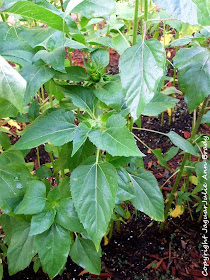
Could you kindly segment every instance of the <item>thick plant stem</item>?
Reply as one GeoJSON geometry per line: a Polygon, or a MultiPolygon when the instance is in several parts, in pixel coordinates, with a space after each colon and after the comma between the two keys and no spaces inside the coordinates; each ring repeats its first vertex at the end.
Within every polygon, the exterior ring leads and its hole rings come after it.
{"type": "MultiPolygon", "coordinates": [[[[169,200],[166,206],[164,218],[167,219],[168,211],[170,210],[172,203],[174,199],[174,196],[176,192],[183,173],[186,161],[189,155],[188,153],[185,153],[183,158],[179,173],[178,174],[175,181],[172,191],[170,195],[169,200]]],[[[194,140],[200,126],[201,120],[202,118],[205,113],[206,108],[208,104],[208,97],[205,99],[199,112],[198,118],[196,123],[192,131],[191,138],[191,143],[194,140]]],[[[163,222],[160,227],[161,231],[164,227],[165,223],[163,222]]]]}
{"type": "Polygon", "coordinates": [[[133,35],[133,45],[136,45],[137,41],[138,25],[138,14],[139,0],[135,0],[135,5],[134,20],[133,35]]]}
{"type": "Polygon", "coordinates": [[[144,9],[144,21],[147,22],[148,20],[148,0],[145,0],[144,9]]]}
{"type": "Polygon", "coordinates": [[[36,148],[37,152],[37,158],[38,166],[40,169],[41,163],[40,165],[40,160],[39,147],[36,148]]]}
{"type": "Polygon", "coordinates": [[[100,152],[100,149],[97,149],[96,154],[96,164],[98,164],[100,152]]]}

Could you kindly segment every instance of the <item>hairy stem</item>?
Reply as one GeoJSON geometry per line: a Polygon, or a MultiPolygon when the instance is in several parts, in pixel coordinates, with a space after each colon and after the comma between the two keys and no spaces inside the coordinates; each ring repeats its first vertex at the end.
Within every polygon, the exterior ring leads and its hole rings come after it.
{"type": "Polygon", "coordinates": [[[138,14],[139,0],[135,0],[135,7],[134,16],[134,20],[133,35],[133,45],[136,45],[137,41],[138,25],[138,14]]]}

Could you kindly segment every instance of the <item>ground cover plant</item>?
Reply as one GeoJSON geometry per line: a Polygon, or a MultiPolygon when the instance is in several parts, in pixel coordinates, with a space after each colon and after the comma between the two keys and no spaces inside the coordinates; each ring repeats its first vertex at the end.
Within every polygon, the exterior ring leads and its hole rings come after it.
{"type": "Polygon", "coordinates": [[[199,215],[198,222],[202,220],[203,215],[210,216],[209,191],[207,184],[209,162],[207,152],[209,113],[208,109],[210,81],[209,36],[209,2],[204,0],[129,1],[97,0],[48,1],[44,0],[24,1],[0,1],[0,153],[0,222],[2,229],[0,260],[0,280],[7,265],[10,277],[25,269],[32,263],[35,273],[41,268],[51,279],[64,272],[68,256],[75,263],[91,274],[100,276],[103,251],[100,243],[109,243],[115,230],[120,231],[121,224],[126,222],[134,214],[138,217],[138,211],[142,212],[158,224],[158,230],[164,234],[165,227],[171,227],[167,217],[179,217],[186,209],[192,217],[192,205],[199,215]],[[191,133],[185,139],[171,129],[167,133],[144,125],[143,120],[145,116],[149,119],[160,115],[160,126],[164,127],[164,114],[167,115],[168,127],[177,121],[176,116],[177,105],[181,98],[193,117],[191,133]],[[145,168],[146,153],[138,145],[142,146],[157,158],[158,164],[168,172],[168,177],[161,186],[153,173],[145,168]],[[141,132],[148,132],[164,139],[171,147],[163,153],[163,146],[151,148],[149,140],[141,138],[141,132]],[[109,70],[111,50],[119,56],[119,74],[109,70]],[[182,157],[180,163],[172,170],[168,162],[176,156],[182,157]],[[167,195],[163,194],[164,186],[174,178],[173,185],[167,195]],[[75,49],[83,62],[76,64],[74,60],[75,49]],[[32,151],[36,151],[35,160],[27,160],[32,151]],[[205,130],[198,135],[200,124],[205,124],[205,130]],[[206,192],[206,205],[202,200],[202,192],[206,192]],[[41,162],[42,152],[46,158],[41,162]]]}

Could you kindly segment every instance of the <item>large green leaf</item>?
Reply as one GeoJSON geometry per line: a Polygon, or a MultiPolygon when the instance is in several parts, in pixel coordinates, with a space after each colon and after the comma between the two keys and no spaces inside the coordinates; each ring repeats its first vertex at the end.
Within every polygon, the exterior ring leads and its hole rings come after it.
{"type": "Polygon", "coordinates": [[[73,202],[71,198],[64,198],[59,204],[55,220],[56,223],[73,232],[77,232],[81,233],[85,231],[83,225],[81,224],[77,214],[75,210],[73,202]]]}
{"type": "Polygon", "coordinates": [[[40,59],[42,60],[51,66],[52,66],[52,68],[58,71],[65,72],[65,64],[64,66],[65,60],[65,48],[62,46],[61,46],[50,52],[46,51],[47,50],[42,50],[38,51],[34,57],[33,56],[33,61],[36,61],[40,59]]]}
{"type": "Polygon", "coordinates": [[[41,213],[32,216],[30,231],[29,235],[31,236],[40,234],[44,232],[50,228],[54,221],[56,213],[56,211],[53,207],[52,209],[48,203],[45,208],[41,213]]]}
{"type": "Polygon", "coordinates": [[[26,190],[26,188],[28,180],[32,178],[32,177],[28,169],[23,164],[19,163],[12,163],[0,168],[0,206],[1,210],[5,213],[7,213],[14,209],[21,200],[26,190]]]}
{"type": "Polygon", "coordinates": [[[198,156],[198,154],[193,146],[190,142],[186,140],[176,133],[172,131],[170,131],[167,135],[175,146],[176,146],[183,150],[184,152],[189,153],[193,155],[198,156]]]}
{"type": "Polygon", "coordinates": [[[4,167],[8,164],[10,163],[17,162],[22,164],[26,164],[25,163],[23,155],[21,151],[13,151],[7,150],[9,151],[4,151],[0,156],[0,168],[4,167]]]}
{"type": "Polygon", "coordinates": [[[38,20],[55,29],[68,33],[69,31],[68,27],[64,19],[59,15],[45,8],[30,1],[19,1],[12,5],[6,5],[1,7],[0,12],[15,14],[31,19],[33,19],[38,20]]]}
{"type": "Polygon", "coordinates": [[[110,15],[110,13],[114,11],[115,7],[115,2],[112,0],[108,0],[105,2],[102,0],[70,0],[68,5],[66,9],[66,13],[72,12],[81,14],[83,16],[87,18],[100,17],[106,17],[110,15]]]}
{"type": "Polygon", "coordinates": [[[33,98],[43,84],[50,80],[54,75],[55,74],[54,70],[48,67],[42,62],[39,61],[34,64],[28,64],[21,69],[20,73],[27,82],[27,85],[24,99],[24,103],[26,104],[30,103],[33,98]]]}
{"type": "Polygon", "coordinates": [[[78,235],[70,251],[70,255],[73,261],[77,264],[82,267],[89,272],[97,275],[100,273],[101,269],[100,253],[96,251],[96,249],[92,241],[87,239],[81,238],[78,235]]]}
{"type": "Polygon", "coordinates": [[[113,210],[115,204],[115,200],[117,191],[117,174],[115,168],[111,164],[107,163],[98,163],[91,165],[82,165],[76,168],[72,173],[70,182],[73,201],[75,207],[78,214],[80,220],[87,232],[93,241],[97,249],[99,249],[100,242],[102,238],[106,232],[113,210]]]}
{"type": "Polygon", "coordinates": [[[1,55],[0,57],[0,97],[10,102],[20,111],[22,111],[23,107],[24,93],[25,95],[26,86],[26,82],[20,74],[15,70],[13,68],[1,55]]]}
{"type": "Polygon", "coordinates": [[[61,146],[66,143],[73,140],[73,136],[76,128],[74,121],[73,113],[71,111],[60,109],[50,112],[43,117],[43,116],[37,118],[28,128],[17,143],[15,144],[14,149],[18,149],[22,150],[25,149],[29,149],[38,146],[47,142],[51,142],[52,144],[57,146],[61,146]]]}
{"type": "Polygon", "coordinates": [[[134,139],[132,135],[129,130],[125,127],[124,119],[123,118],[119,116],[116,119],[115,116],[111,116],[107,121],[106,125],[106,129],[103,131],[98,130],[94,130],[89,133],[89,137],[90,141],[100,149],[106,151],[113,156],[123,156],[127,157],[132,156],[142,156],[145,154],[142,154],[138,148],[134,139]],[[121,119],[123,120],[122,125],[120,125],[121,121],[121,119]]]}
{"type": "Polygon", "coordinates": [[[16,117],[18,113],[18,109],[10,102],[5,99],[0,98],[0,119],[8,117],[16,117]]]}
{"type": "Polygon", "coordinates": [[[174,63],[176,67],[177,67],[179,71],[178,76],[179,86],[184,93],[187,104],[190,111],[191,112],[198,107],[209,94],[210,82],[210,51],[206,49],[199,46],[179,50],[174,59],[174,63]]]}
{"type": "Polygon", "coordinates": [[[165,61],[166,63],[165,53],[164,49],[162,45],[158,40],[154,39],[150,39],[140,43],[127,49],[123,54],[120,59],[120,63],[119,65],[121,73],[121,81],[123,89],[125,93],[125,97],[128,108],[129,107],[132,117],[136,120],[142,113],[146,104],[152,99],[165,70],[165,61]]]}
{"type": "Polygon", "coordinates": [[[94,112],[97,100],[91,89],[82,87],[83,86],[62,86],[64,87],[60,87],[62,92],[63,92],[66,97],[70,97],[71,98],[74,105],[78,107],[88,111],[89,112],[94,112]]]}
{"type": "Polygon", "coordinates": [[[8,249],[7,256],[9,270],[9,274],[12,275],[18,272],[19,271],[24,269],[30,265],[31,259],[35,256],[36,252],[35,247],[35,242],[34,237],[29,236],[30,224],[22,221],[17,224],[12,233],[12,235],[11,242],[8,249]]]}
{"type": "Polygon", "coordinates": [[[84,68],[79,66],[70,66],[72,67],[68,67],[65,69],[67,73],[61,73],[57,72],[55,75],[55,78],[59,80],[66,80],[77,82],[82,82],[88,79],[84,68]]]}
{"type": "Polygon", "coordinates": [[[36,214],[40,212],[44,209],[46,202],[46,187],[44,183],[40,181],[34,180],[35,181],[30,181],[23,199],[20,204],[19,204],[15,210],[15,214],[22,214],[29,215],[36,214]]]}
{"type": "Polygon", "coordinates": [[[157,182],[154,176],[151,172],[146,171],[143,169],[139,169],[138,174],[134,175],[130,175],[130,177],[136,192],[136,197],[131,200],[134,206],[139,210],[143,212],[152,218],[152,219],[160,221],[164,219],[164,202],[162,194],[160,190],[157,182]]]}
{"type": "Polygon", "coordinates": [[[111,82],[100,88],[94,89],[94,93],[98,99],[104,103],[108,106],[117,110],[120,110],[123,104],[123,101],[124,97],[122,91],[122,89],[120,83],[116,82],[111,82]]]}
{"type": "Polygon", "coordinates": [[[167,0],[163,1],[159,0],[154,0],[155,3],[159,6],[164,9],[171,15],[175,18],[187,23],[191,23],[189,24],[194,25],[200,24],[204,26],[210,25],[209,24],[209,12],[210,4],[208,0],[167,0]]]}
{"type": "Polygon", "coordinates": [[[81,122],[77,128],[76,127],[75,133],[73,139],[73,147],[72,156],[76,155],[75,154],[81,147],[85,142],[87,139],[89,133],[91,129],[92,128],[89,128],[86,124],[82,123],[81,122]]]}
{"type": "Polygon", "coordinates": [[[156,93],[151,101],[147,104],[146,105],[142,113],[143,115],[150,116],[156,116],[161,113],[170,108],[174,108],[176,104],[177,104],[179,100],[174,98],[172,98],[161,93],[156,93]]]}
{"type": "Polygon", "coordinates": [[[70,246],[71,241],[69,232],[60,226],[56,224],[53,224],[49,230],[43,233],[36,236],[36,241],[35,241],[40,260],[42,264],[44,271],[49,275],[51,279],[55,277],[61,270],[64,266],[66,262],[68,254],[69,254],[70,246]]]}
{"type": "Polygon", "coordinates": [[[131,199],[135,198],[136,195],[135,190],[131,182],[129,175],[125,169],[123,168],[119,168],[118,173],[118,190],[116,198],[116,203],[119,204],[127,200],[131,200],[131,199]]]}

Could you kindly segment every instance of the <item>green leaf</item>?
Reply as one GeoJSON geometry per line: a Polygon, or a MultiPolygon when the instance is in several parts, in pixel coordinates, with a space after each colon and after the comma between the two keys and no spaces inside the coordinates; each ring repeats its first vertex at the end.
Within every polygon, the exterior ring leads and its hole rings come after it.
{"type": "Polygon", "coordinates": [[[0,58],[0,97],[10,102],[22,113],[24,96],[26,88],[26,82],[20,74],[15,70],[13,68],[1,55],[0,58]]]}
{"type": "Polygon", "coordinates": [[[131,200],[132,204],[133,202],[134,207],[143,212],[155,220],[162,221],[164,218],[164,202],[162,194],[160,190],[157,182],[156,179],[153,174],[143,169],[139,169],[137,175],[130,175],[131,180],[133,184],[134,188],[136,192],[136,197],[131,200]]]}
{"type": "Polygon", "coordinates": [[[4,99],[0,98],[0,119],[8,117],[13,117],[13,118],[17,116],[18,112],[18,109],[10,102],[4,99]]]}
{"type": "Polygon", "coordinates": [[[13,230],[19,221],[14,218],[9,216],[5,214],[4,214],[0,216],[0,223],[3,229],[5,235],[4,237],[4,241],[8,244],[6,245],[10,245],[11,240],[12,236],[13,230]]]}
{"type": "Polygon", "coordinates": [[[7,213],[14,209],[17,205],[15,204],[19,203],[25,193],[28,180],[30,180],[32,177],[28,169],[23,164],[19,163],[11,163],[1,168],[0,169],[0,206],[1,210],[5,213],[7,213]]]}
{"type": "Polygon", "coordinates": [[[59,204],[55,220],[56,223],[73,232],[77,232],[81,233],[85,232],[83,225],[81,224],[77,214],[74,207],[73,200],[70,198],[64,198],[59,204]]]}
{"type": "Polygon", "coordinates": [[[4,167],[8,164],[10,163],[17,162],[22,164],[26,164],[25,163],[23,155],[20,151],[13,151],[7,150],[9,151],[4,151],[0,156],[0,168],[4,167]]]}
{"type": "Polygon", "coordinates": [[[60,73],[56,72],[55,77],[56,79],[61,80],[67,80],[75,82],[82,82],[88,79],[84,68],[79,66],[71,66],[73,67],[69,67],[65,68],[65,69],[67,73],[60,73]]]}
{"type": "Polygon", "coordinates": [[[156,93],[150,102],[147,104],[146,105],[142,113],[143,115],[150,116],[156,116],[170,108],[174,108],[176,104],[177,104],[179,100],[174,98],[172,98],[161,93],[156,93]]]}
{"type": "Polygon", "coordinates": [[[184,152],[189,153],[195,156],[199,156],[198,155],[195,149],[191,143],[183,138],[179,135],[176,133],[172,131],[170,131],[167,135],[175,146],[176,146],[183,150],[184,152]]]}
{"type": "Polygon", "coordinates": [[[210,123],[210,111],[208,111],[202,118],[201,123],[210,123]]]}
{"type": "Polygon", "coordinates": [[[7,5],[0,7],[0,12],[2,12],[14,14],[22,16],[27,18],[32,19],[38,20],[47,25],[55,29],[68,33],[69,31],[68,27],[64,19],[59,15],[41,6],[29,1],[18,1],[13,5],[5,6],[7,5]]]}
{"type": "Polygon", "coordinates": [[[33,98],[44,83],[45,83],[49,80],[54,76],[54,70],[48,67],[43,63],[38,62],[34,64],[28,64],[21,69],[20,73],[27,82],[27,85],[24,99],[24,103],[26,104],[30,103],[33,98]]]}
{"type": "Polygon", "coordinates": [[[51,66],[52,66],[52,68],[58,71],[65,72],[65,49],[62,45],[62,47],[59,47],[50,52],[43,50],[38,51],[33,58],[33,61],[36,61],[40,59],[42,60],[51,66]]]}
{"type": "Polygon", "coordinates": [[[55,204],[56,202],[60,202],[62,200],[71,196],[69,184],[70,179],[69,177],[65,177],[60,181],[59,185],[54,188],[53,189],[49,191],[47,198],[50,203],[55,204]]]}
{"type": "Polygon", "coordinates": [[[71,111],[60,109],[48,113],[47,115],[38,117],[27,129],[22,136],[19,141],[15,144],[14,149],[18,149],[22,150],[25,149],[29,149],[38,146],[47,142],[51,142],[54,146],[61,146],[66,143],[73,140],[73,136],[76,128],[74,121],[73,113],[71,111]]]}
{"type": "MultiPolygon", "coordinates": [[[[119,127],[119,123],[114,120],[110,122],[108,118],[107,122],[107,126],[106,130],[102,131],[98,130],[94,130],[89,133],[89,137],[90,141],[100,149],[106,151],[113,156],[123,156],[127,157],[132,156],[142,156],[145,154],[142,154],[138,148],[134,139],[132,135],[128,129],[124,126],[125,127],[119,127]]],[[[120,120],[120,117],[117,118],[120,120]]]]}
{"type": "Polygon", "coordinates": [[[46,201],[46,187],[44,183],[40,181],[34,180],[35,181],[30,181],[23,199],[20,204],[19,204],[15,210],[15,214],[21,214],[28,215],[37,214],[41,212],[45,207],[46,201]]]}
{"type": "Polygon", "coordinates": [[[22,221],[17,224],[17,225],[14,229],[12,235],[11,242],[8,249],[7,256],[9,270],[9,274],[12,275],[28,267],[32,259],[35,255],[36,254],[34,237],[29,236],[30,224],[22,221]]]}
{"type": "Polygon", "coordinates": [[[3,265],[4,264],[0,263],[0,280],[4,279],[3,278],[3,265]]]}
{"type": "Polygon", "coordinates": [[[39,104],[37,99],[35,99],[31,105],[30,105],[28,113],[28,116],[32,121],[36,119],[39,115],[39,111],[40,107],[39,109],[39,104]]]}
{"type": "Polygon", "coordinates": [[[108,106],[117,110],[120,110],[123,104],[124,97],[120,83],[116,82],[112,82],[108,83],[104,86],[100,88],[94,89],[93,91],[97,98],[108,106]]]}
{"type": "Polygon", "coordinates": [[[64,266],[65,265],[70,248],[70,236],[69,232],[60,226],[55,224],[53,224],[49,230],[43,233],[36,236],[36,246],[39,256],[41,262],[44,270],[49,276],[51,279],[55,277],[61,270],[64,266]]]}
{"type": "Polygon", "coordinates": [[[131,199],[135,198],[136,195],[135,190],[132,184],[131,183],[129,175],[125,169],[121,168],[119,168],[118,173],[118,190],[116,200],[116,204],[119,204],[127,200],[131,200],[131,199]]]}
{"type": "Polygon", "coordinates": [[[107,50],[103,49],[98,49],[96,50],[92,52],[91,52],[90,56],[92,64],[95,69],[99,69],[104,68],[109,64],[109,52],[107,50]]]}
{"type": "Polygon", "coordinates": [[[188,105],[189,111],[191,112],[198,107],[209,94],[210,82],[209,75],[210,77],[210,51],[204,48],[198,46],[193,48],[183,49],[179,50],[174,59],[174,64],[179,70],[178,76],[179,86],[185,95],[185,99],[188,105]]]}
{"type": "Polygon", "coordinates": [[[113,210],[115,204],[115,200],[117,191],[117,174],[115,168],[111,164],[107,163],[98,163],[91,165],[83,165],[78,167],[72,172],[70,182],[73,201],[75,207],[78,214],[80,220],[98,250],[102,238],[106,232],[113,210]]]}
{"type": "Polygon", "coordinates": [[[91,240],[85,239],[78,236],[77,237],[70,251],[70,255],[73,261],[80,266],[86,270],[90,273],[94,274],[99,275],[101,270],[101,263],[100,256],[99,252],[97,252],[93,243],[91,240]]]}
{"type": "Polygon", "coordinates": [[[100,17],[106,17],[110,15],[115,9],[115,2],[112,0],[108,0],[105,2],[102,0],[70,0],[70,1],[66,9],[66,13],[68,14],[69,12],[78,13],[87,18],[100,17]]]}
{"type": "Polygon", "coordinates": [[[178,1],[168,0],[164,1],[158,0],[154,0],[155,4],[166,10],[169,14],[178,19],[186,23],[190,23],[191,25],[195,25],[200,24],[206,26],[204,25],[209,25],[209,4],[208,0],[186,0],[178,1]]]}
{"type": "Polygon", "coordinates": [[[112,48],[116,50],[119,54],[122,54],[128,47],[128,45],[124,39],[119,33],[118,35],[112,38],[111,40],[111,44],[112,48]]]}
{"type": "Polygon", "coordinates": [[[75,154],[85,142],[87,139],[88,135],[91,130],[91,128],[87,127],[88,126],[83,123],[80,123],[78,127],[76,128],[75,133],[73,139],[73,145],[72,158],[75,154]]]}
{"type": "Polygon", "coordinates": [[[54,221],[56,213],[56,210],[49,207],[51,206],[47,204],[44,210],[40,213],[33,216],[31,222],[31,226],[29,236],[38,235],[44,232],[50,228],[54,221]]]}
{"type": "Polygon", "coordinates": [[[164,73],[165,69],[165,64],[166,60],[165,53],[164,49],[162,45],[158,40],[154,39],[150,39],[140,43],[125,50],[125,51],[121,57],[119,66],[121,73],[121,81],[123,89],[125,93],[125,97],[127,105],[129,108],[132,116],[135,120],[139,118],[144,109],[145,105],[152,99],[162,77],[164,73]]]}
{"type": "Polygon", "coordinates": [[[71,98],[74,105],[83,109],[89,112],[94,112],[97,100],[91,89],[80,86],[62,86],[64,87],[60,87],[61,91],[63,92],[66,97],[70,97],[71,98]]]}

